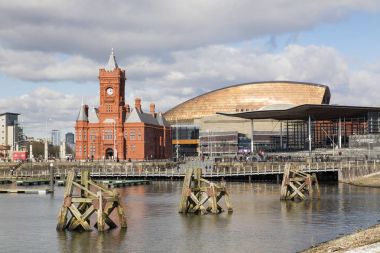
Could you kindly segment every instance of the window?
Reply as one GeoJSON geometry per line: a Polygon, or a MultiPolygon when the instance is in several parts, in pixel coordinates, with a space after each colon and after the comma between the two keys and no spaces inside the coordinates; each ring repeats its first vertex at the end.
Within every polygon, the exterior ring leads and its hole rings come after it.
{"type": "Polygon", "coordinates": [[[108,104],[106,106],[106,112],[112,112],[112,105],[108,104]]]}
{"type": "Polygon", "coordinates": [[[138,129],[138,140],[141,140],[142,139],[141,130],[142,129],[138,129]]]}
{"type": "Polygon", "coordinates": [[[95,146],[91,145],[90,148],[90,154],[93,155],[94,155],[96,151],[95,146]]]}
{"type": "Polygon", "coordinates": [[[90,130],[90,134],[89,132],[90,136],[89,137],[92,142],[94,142],[96,139],[97,131],[95,130],[90,130]]]}
{"type": "Polygon", "coordinates": [[[112,140],[113,138],[113,131],[111,130],[103,130],[103,139],[106,140],[112,140]]]}
{"type": "Polygon", "coordinates": [[[130,133],[130,140],[135,140],[135,130],[131,130],[130,133]]]}
{"type": "Polygon", "coordinates": [[[128,137],[128,133],[127,130],[125,130],[124,135],[124,136],[127,141],[128,137]]]}

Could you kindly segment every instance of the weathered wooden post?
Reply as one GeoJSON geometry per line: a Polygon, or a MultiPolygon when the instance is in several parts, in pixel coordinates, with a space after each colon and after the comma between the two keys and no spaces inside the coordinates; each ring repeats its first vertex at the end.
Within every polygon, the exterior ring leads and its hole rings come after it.
{"type": "Polygon", "coordinates": [[[223,197],[224,197],[225,202],[228,212],[233,212],[231,201],[224,182],[218,183],[213,183],[203,178],[202,177],[202,168],[191,169],[187,169],[183,185],[181,197],[179,205],[179,213],[188,213],[203,214],[210,213],[217,214],[223,211],[222,207],[217,202],[223,197]]]}
{"type": "Polygon", "coordinates": [[[50,187],[51,192],[54,193],[54,168],[53,163],[50,163],[49,167],[50,181],[49,185],[50,187]]]}
{"type": "Polygon", "coordinates": [[[81,178],[80,183],[74,181],[75,173],[74,171],[69,171],[66,181],[66,185],[64,193],[64,201],[59,213],[58,219],[57,230],[61,231],[66,229],[71,230],[80,230],[91,231],[90,218],[92,214],[96,213],[96,222],[93,226],[100,231],[104,231],[107,224],[110,230],[118,226],[115,223],[110,217],[111,214],[116,208],[121,228],[126,228],[127,224],[124,212],[119,195],[117,191],[111,191],[97,184],[90,179],[89,178],[89,173],[87,170],[81,171],[81,178]],[[91,188],[96,189],[96,192],[92,191],[91,188]]]}
{"type": "Polygon", "coordinates": [[[320,198],[320,192],[317,178],[315,174],[311,175],[298,170],[289,163],[285,165],[281,189],[281,200],[294,200],[298,199],[303,200],[308,196],[312,199],[314,197],[313,184],[314,182],[316,193],[316,198],[320,198]]]}

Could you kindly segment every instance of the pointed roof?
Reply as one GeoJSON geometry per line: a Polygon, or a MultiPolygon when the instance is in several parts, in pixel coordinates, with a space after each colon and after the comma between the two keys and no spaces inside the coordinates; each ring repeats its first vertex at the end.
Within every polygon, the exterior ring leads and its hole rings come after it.
{"type": "Polygon", "coordinates": [[[97,114],[97,109],[93,106],[92,106],[88,113],[89,115],[88,114],[88,119],[89,123],[99,123],[99,120],[97,114]]]}
{"type": "Polygon", "coordinates": [[[105,68],[106,71],[112,71],[116,69],[117,67],[118,69],[118,65],[116,61],[116,56],[115,58],[113,47],[111,53],[111,54],[108,61],[107,66],[105,68]]]}
{"type": "Polygon", "coordinates": [[[154,125],[159,125],[158,121],[150,114],[141,112],[135,108],[131,112],[127,117],[125,121],[125,123],[144,123],[154,125]]]}
{"type": "Polygon", "coordinates": [[[86,113],[86,105],[84,105],[83,96],[82,99],[80,110],[78,114],[77,121],[88,121],[88,117],[86,113]]]}

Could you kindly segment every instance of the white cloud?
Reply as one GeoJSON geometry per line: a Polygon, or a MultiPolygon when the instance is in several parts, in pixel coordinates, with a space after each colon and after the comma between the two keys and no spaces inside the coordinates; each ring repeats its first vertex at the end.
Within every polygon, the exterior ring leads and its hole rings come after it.
{"type": "MultiPolygon", "coordinates": [[[[246,0],[234,1],[200,0],[188,1],[162,0],[101,1],[85,0],[81,1],[67,0],[54,1],[46,0],[12,1],[0,1],[0,74],[37,84],[60,81],[83,82],[96,82],[99,65],[104,65],[111,47],[115,48],[119,63],[127,65],[126,97],[131,105],[135,97],[141,97],[146,108],[150,102],[156,102],[158,111],[164,111],[185,100],[211,90],[238,83],[257,81],[278,80],[304,81],[328,84],[332,90],[332,103],[378,105],[377,96],[380,92],[380,62],[354,70],[347,59],[334,48],[315,45],[301,46],[294,43],[275,53],[262,48],[252,47],[252,40],[270,36],[269,46],[276,48],[276,35],[293,34],[312,29],[322,24],[339,22],[358,12],[379,12],[380,2],[376,0],[339,0],[325,1],[279,0],[258,1],[246,0]]],[[[46,118],[53,117],[51,128],[72,129],[82,94],[68,94],[55,91],[51,88],[41,87],[20,97],[0,98],[0,111],[11,111],[21,113],[26,125],[34,135],[41,136],[45,128],[46,118]]],[[[88,97],[87,103],[96,103],[98,98],[88,97]]]]}
{"type": "MultiPolygon", "coordinates": [[[[164,111],[188,99],[208,91],[237,83],[274,80],[282,80],[311,82],[325,84],[331,88],[332,94],[332,99],[331,103],[379,106],[378,97],[380,93],[380,62],[365,66],[358,70],[353,70],[346,58],[333,48],[313,45],[308,46],[290,45],[277,53],[259,51],[251,47],[234,48],[220,45],[216,45],[189,50],[176,51],[170,54],[170,61],[164,61],[157,57],[139,57],[131,58],[127,68],[126,101],[133,106],[135,97],[141,97],[143,101],[143,108],[148,108],[150,102],[154,102],[158,111],[164,111]]],[[[26,131],[29,126],[36,126],[40,132],[44,131],[46,118],[54,117],[50,127],[61,129],[72,129],[77,115],[82,94],[66,94],[47,88],[40,88],[16,98],[0,99],[0,111],[11,111],[21,113],[25,121],[26,131]]],[[[89,104],[97,104],[98,97],[88,97],[84,100],[89,104]]],[[[92,78],[96,78],[97,67],[93,74],[92,78]]],[[[41,134],[34,129],[32,133],[41,134]]],[[[86,68],[91,68],[89,64],[86,68]]]]}
{"type": "Polygon", "coordinates": [[[79,81],[96,80],[96,77],[98,65],[92,60],[83,58],[84,57],[78,55],[70,56],[66,56],[45,52],[40,52],[34,51],[34,52],[5,49],[0,48],[0,72],[4,74],[28,81],[51,81],[72,80],[79,81]]]}
{"type": "MultiPolygon", "coordinates": [[[[20,113],[21,124],[24,128],[26,133],[34,136],[41,137],[47,136],[46,130],[49,132],[52,129],[58,129],[64,132],[73,130],[73,123],[76,119],[80,107],[81,99],[79,96],[75,96],[71,94],[64,94],[45,87],[41,87],[29,93],[24,94],[17,98],[13,97],[5,99],[0,99],[0,111],[5,112],[13,112],[20,113]],[[47,130],[46,128],[46,122],[48,124],[47,130]]],[[[86,101],[93,101],[94,98],[88,97],[87,96],[86,101]]]]}
{"type": "Polygon", "coordinates": [[[358,70],[351,68],[349,61],[334,48],[314,45],[306,46],[290,45],[278,53],[263,52],[247,47],[237,49],[220,45],[184,51],[178,51],[171,54],[171,61],[165,62],[152,58],[131,59],[132,64],[128,65],[128,74],[130,78],[127,82],[127,92],[132,89],[135,94],[149,101],[158,101],[158,108],[168,109],[178,103],[208,91],[234,84],[248,82],[278,80],[309,82],[324,84],[330,87],[332,95],[332,103],[356,105],[367,105],[380,106],[376,98],[380,92],[380,64],[374,64],[366,66],[358,70]],[[174,73],[181,73],[181,78],[167,78],[174,73]],[[169,104],[165,97],[172,97],[171,101],[176,103],[169,104]],[[136,74],[139,79],[133,79],[136,74]]]}
{"type": "Polygon", "coordinates": [[[0,45],[6,48],[11,48],[19,50],[52,52],[70,55],[82,55],[87,58],[101,60],[111,47],[117,48],[122,55],[156,55],[174,50],[185,50],[202,46],[239,42],[264,36],[303,31],[311,29],[322,23],[330,23],[339,21],[351,15],[352,11],[378,11],[380,7],[379,0],[339,0],[325,1],[279,0],[255,1],[250,0],[230,1],[205,0],[183,1],[168,0],[102,1],[85,0],[81,1],[68,0],[54,1],[27,0],[0,1],[0,45]]]}

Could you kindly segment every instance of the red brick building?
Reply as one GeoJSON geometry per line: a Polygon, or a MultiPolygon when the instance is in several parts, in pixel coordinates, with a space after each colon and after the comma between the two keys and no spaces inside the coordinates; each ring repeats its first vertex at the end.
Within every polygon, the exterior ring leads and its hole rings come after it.
{"type": "Polygon", "coordinates": [[[126,80],[125,71],[118,67],[113,51],[112,50],[107,66],[99,70],[100,96],[100,103],[98,108],[88,106],[82,103],[75,126],[76,134],[76,160],[92,159],[96,160],[109,159],[127,160],[166,159],[171,157],[171,130],[169,125],[161,113],[155,113],[155,104],[150,104],[149,114],[142,111],[140,98],[136,98],[134,108],[125,103],[125,82],[126,80]]]}

